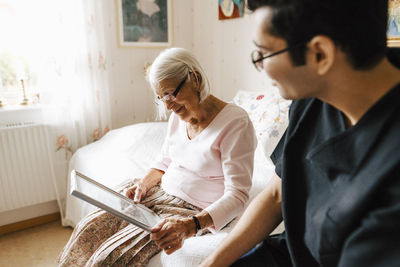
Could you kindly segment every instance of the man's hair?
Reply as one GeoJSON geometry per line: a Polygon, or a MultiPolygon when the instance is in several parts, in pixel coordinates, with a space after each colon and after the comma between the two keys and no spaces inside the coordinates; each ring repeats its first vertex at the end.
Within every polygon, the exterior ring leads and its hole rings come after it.
{"type": "Polygon", "coordinates": [[[332,39],[337,46],[346,54],[349,62],[355,69],[364,70],[369,69],[376,65],[386,55],[386,38],[388,15],[388,0],[247,0],[248,8],[253,11],[262,7],[271,7],[273,12],[269,28],[264,29],[270,34],[285,40],[289,47],[304,43],[290,50],[289,52],[294,65],[301,65],[305,64],[305,59],[306,43],[314,37],[318,35],[324,35],[332,39]]]}

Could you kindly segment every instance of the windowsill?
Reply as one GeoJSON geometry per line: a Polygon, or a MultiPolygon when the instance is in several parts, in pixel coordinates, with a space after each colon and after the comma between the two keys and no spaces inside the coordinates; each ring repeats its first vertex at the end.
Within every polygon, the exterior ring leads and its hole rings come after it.
{"type": "Polygon", "coordinates": [[[13,105],[0,107],[0,128],[14,126],[21,126],[23,125],[39,123],[43,121],[42,110],[43,112],[45,106],[38,104],[25,105],[27,106],[19,105],[13,105]]]}
{"type": "Polygon", "coordinates": [[[40,109],[44,107],[40,104],[30,104],[28,105],[9,105],[1,106],[0,108],[0,112],[18,111],[23,110],[31,110],[40,109]]]}

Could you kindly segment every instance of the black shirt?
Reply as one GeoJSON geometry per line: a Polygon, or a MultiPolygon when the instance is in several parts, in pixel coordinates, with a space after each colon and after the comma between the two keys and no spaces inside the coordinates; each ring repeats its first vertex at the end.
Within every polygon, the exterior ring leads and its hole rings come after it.
{"type": "Polygon", "coordinates": [[[294,101],[289,114],[290,120],[288,128],[271,157],[276,167],[276,172],[282,179],[282,205],[286,236],[286,243],[294,266],[400,266],[400,111],[400,84],[389,92],[367,111],[357,124],[350,128],[346,128],[344,117],[341,112],[328,104],[316,99],[310,99],[294,101]]]}

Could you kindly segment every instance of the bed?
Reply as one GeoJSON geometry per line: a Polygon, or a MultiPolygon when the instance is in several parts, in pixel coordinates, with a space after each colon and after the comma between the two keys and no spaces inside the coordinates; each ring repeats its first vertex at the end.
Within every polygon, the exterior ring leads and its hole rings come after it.
{"type": "MultiPolygon", "coordinates": [[[[146,173],[151,163],[157,155],[162,145],[167,129],[167,122],[148,122],[139,123],[110,131],[101,139],[77,150],[71,158],[69,166],[69,173],[75,169],[111,188],[130,178],[141,177],[146,173]]],[[[255,155],[255,161],[252,188],[250,192],[250,199],[254,198],[267,184],[274,171],[274,167],[269,156],[287,126],[287,114],[291,102],[283,99],[275,92],[257,91],[239,91],[233,100],[234,103],[245,109],[248,113],[256,130],[258,144],[255,155]]],[[[214,250],[234,226],[238,217],[218,233],[195,237],[185,240],[183,247],[171,255],[166,255],[163,251],[150,260],[149,267],[164,266],[198,266],[202,260],[214,250]]],[[[66,210],[62,225],[74,227],[85,215],[96,209],[95,207],[68,194],[66,198],[66,210]]]]}

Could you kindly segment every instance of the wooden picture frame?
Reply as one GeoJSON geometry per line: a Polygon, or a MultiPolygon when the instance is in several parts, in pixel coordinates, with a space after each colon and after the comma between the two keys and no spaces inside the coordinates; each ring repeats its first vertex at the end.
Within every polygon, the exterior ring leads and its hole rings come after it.
{"type": "Polygon", "coordinates": [[[172,45],[172,0],[154,0],[150,1],[146,0],[115,0],[117,13],[117,23],[118,41],[120,47],[168,47],[172,45]]]}
{"type": "Polygon", "coordinates": [[[388,16],[388,25],[387,38],[387,42],[389,47],[400,47],[400,0],[389,0],[388,5],[389,3],[388,16]]]}

